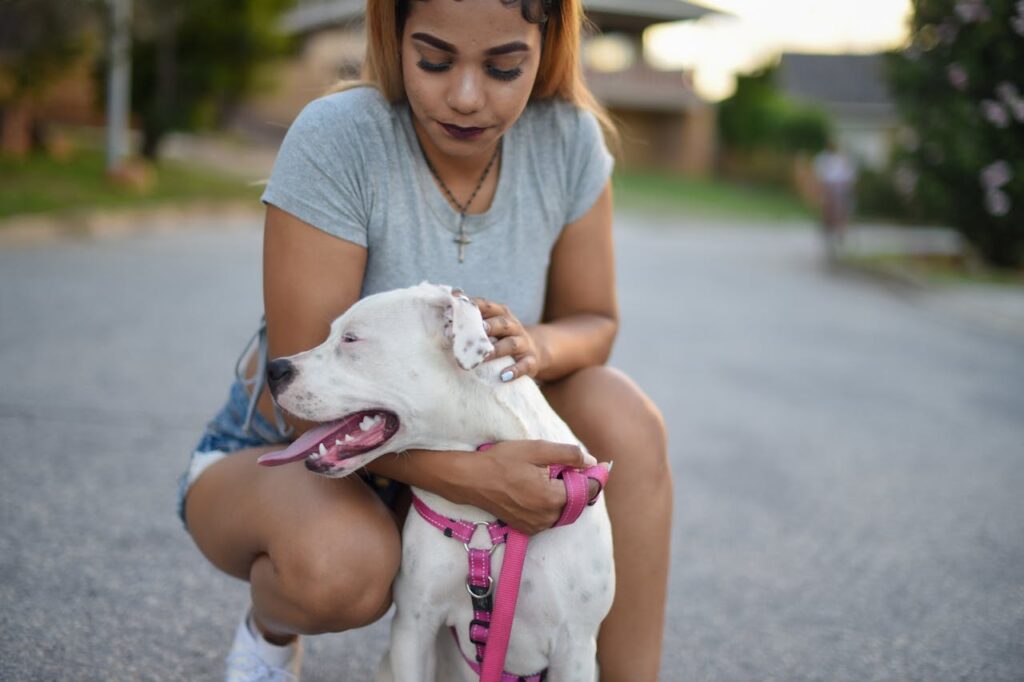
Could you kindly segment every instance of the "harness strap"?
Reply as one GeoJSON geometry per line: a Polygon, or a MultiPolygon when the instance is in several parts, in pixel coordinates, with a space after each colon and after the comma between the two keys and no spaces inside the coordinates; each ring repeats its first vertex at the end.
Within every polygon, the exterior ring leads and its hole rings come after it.
{"type": "MultiPolygon", "coordinates": [[[[485,653],[480,678],[481,682],[504,682],[503,669],[529,540],[529,536],[513,529],[509,534],[496,596],[488,649],[485,653]]],[[[598,465],[582,471],[561,465],[549,466],[549,474],[552,479],[561,479],[566,487],[567,501],[563,512],[555,526],[567,525],[576,521],[582,513],[585,507],[596,502],[607,481],[608,469],[598,465]],[[592,501],[587,500],[587,481],[591,477],[599,483],[599,489],[592,501]]]]}
{"type": "Polygon", "coordinates": [[[422,517],[429,523],[439,529],[447,537],[453,537],[466,544],[470,543],[478,527],[486,527],[492,545],[496,545],[504,542],[509,529],[503,521],[497,520],[487,523],[482,522],[478,523],[445,517],[435,511],[419,498],[413,495],[413,504],[422,517]]]}
{"type": "MultiPolygon", "coordinates": [[[[414,494],[413,506],[422,517],[446,536],[462,541],[467,552],[469,566],[466,585],[473,604],[473,616],[469,629],[469,639],[476,647],[476,661],[471,661],[459,647],[460,653],[483,682],[540,682],[546,678],[546,670],[526,676],[519,676],[503,671],[528,543],[530,537],[509,527],[500,520],[478,523],[444,517],[433,510],[414,494]],[[498,545],[506,544],[504,559],[496,595],[491,572],[491,556],[498,545]],[[469,547],[478,527],[486,527],[491,543],[489,548],[469,547]]],[[[549,469],[550,478],[561,480],[566,487],[567,503],[555,526],[567,525],[576,521],[587,506],[594,504],[606,484],[609,470],[599,465],[582,471],[562,465],[551,465],[549,469]],[[589,479],[597,481],[599,488],[593,499],[586,499],[589,479]]],[[[492,444],[480,445],[479,450],[489,449],[492,444]]],[[[458,646],[457,631],[451,630],[458,646]]]]}
{"type": "MultiPolygon", "coordinates": [[[[506,672],[501,672],[501,682],[544,682],[547,678],[547,669],[542,671],[528,675],[518,675],[506,672]]],[[[480,677],[482,668],[480,662],[471,660],[465,654],[459,645],[459,650],[464,660],[475,673],[480,677]]],[[[452,634],[458,646],[459,640],[455,627],[450,627],[452,634]]]]}

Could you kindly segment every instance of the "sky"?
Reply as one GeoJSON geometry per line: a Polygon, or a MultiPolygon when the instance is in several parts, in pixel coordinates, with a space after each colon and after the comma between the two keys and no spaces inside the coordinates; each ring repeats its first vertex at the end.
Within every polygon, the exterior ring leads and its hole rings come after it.
{"type": "Polygon", "coordinates": [[[729,16],[710,16],[696,21],[661,25],[650,28],[645,35],[645,54],[652,65],[662,68],[692,68],[697,92],[713,102],[722,99],[733,92],[735,74],[751,71],[767,63],[780,52],[851,53],[877,52],[905,44],[911,5],[910,0],[723,0],[694,0],[694,4],[728,13],[729,16]]]}

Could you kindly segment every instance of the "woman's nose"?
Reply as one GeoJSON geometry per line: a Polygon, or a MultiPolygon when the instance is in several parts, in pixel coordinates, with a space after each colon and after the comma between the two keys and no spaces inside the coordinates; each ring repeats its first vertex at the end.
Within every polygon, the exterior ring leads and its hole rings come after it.
{"type": "Polygon", "coordinates": [[[450,108],[461,114],[471,114],[482,108],[484,100],[482,74],[477,73],[476,69],[465,68],[455,72],[455,81],[449,93],[447,103],[450,108]]]}

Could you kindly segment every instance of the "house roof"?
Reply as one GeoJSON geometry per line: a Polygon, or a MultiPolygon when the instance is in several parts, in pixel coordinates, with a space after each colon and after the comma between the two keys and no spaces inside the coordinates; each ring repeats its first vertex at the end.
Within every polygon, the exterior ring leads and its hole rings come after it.
{"type": "MultiPolygon", "coordinates": [[[[589,17],[605,30],[641,30],[650,24],[695,19],[714,12],[697,4],[678,0],[584,0],[584,8],[589,17]]],[[[298,33],[303,33],[334,25],[343,24],[362,19],[365,9],[365,0],[299,0],[297,6],[285,15],[284,26],[286,30],[298,33]]]]}
{"type": "Polygon", "coordinates": [[[592,14],[598,12],[647,19],[649,23],[655,23],[696,19],[704,15],[717,13],[709,9],[696,4],[679,0],[584,0],[584,6],[587,13],[592,14]]]}
{"type": "Polygon", "coordinates": [[[865,113],[888,114],[894,109],[887,89],[881,55],[828,55],[787,53],[782,56],[779,69],[779,86],[789,96],[813,103],[836,112],[842,111],[850,113],[858,111],[865,113]]]}
{"type": "Polygon", "coordinates": [[[702,101],[685,81],[686,74],[681,71],[659,71],[639,64],[623,71],[606,73],[587,69],[584,73],[588,87],[601,103],[608,107],[630,110],[653,112],[682,112],[705,106],[702,101]]]}
{"type": "Polygon", "coordinates": [[[306,33],[320,29],[362,20],[365,13],[366,0],[299,0],[295,8],[285,14],[283,20],[283,26],[286,31],[297,33],[306,33]]]}

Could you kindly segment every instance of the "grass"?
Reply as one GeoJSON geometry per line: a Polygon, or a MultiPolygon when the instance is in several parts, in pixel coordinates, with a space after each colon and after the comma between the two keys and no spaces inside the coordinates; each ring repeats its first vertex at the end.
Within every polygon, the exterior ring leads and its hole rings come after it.
{"type": "Polygon", "coordinates": [[[625,208],[659,214],[743,219],[780,220],[808,219],[812,214],[795,195],[777,189],[736,184],[720,180],[692,179],[661,173],[622,170],[616,172],[613,179],[616,205],[625,208]]]}
{"type": "Polygon", "coordinates": [[[106,178],[104,155],[98,150],[80,149],[67,160],[58,160],[42,155],[34,155],[24,159],[0,158],[0,218],[16,215],[65,212],[92,208],[134,208],[174,202],[205,200],[258,200],[260,188],[247,186],[244,181],[209,170],[175,162],[159,162],[153,170],[155,181],[148,190],[142,191],[114,184],[106,178]]]}
{"type": "Polygon", "coordinates": [[[898,254],[872,254],[868,255],[844,255],[845,260],[856,266],[909,277],[926,284],[935,285],[959,285],[966,284],[1023,286],[1024,282],[1024,272],[993,268],[962,259],[943,257],[914,256],[898,254]]]}
{"type": "MultiPolygon", "coordinates": [[[[136,208],[166,203],[202,200],[258,200],[260,188],[247,186],[244,181],[215,171],[178,162],[162,161],[154,169],[155,181],[149,191],[139,191],[114,184],[106,178],[102,151],[84,146],[66,160],[58,160],[40,154],[24,159],[0,158],[0,219],[16,215],[60,213],[99,208],[136,208]]],[[[811,214],[795,196],[776,189],[739,185],[716,180],[695,180],[662,173],[621,170],[613,178],[617,206],[664,216],[686,216],[770,220],[807,219],[811,214]]]]}

